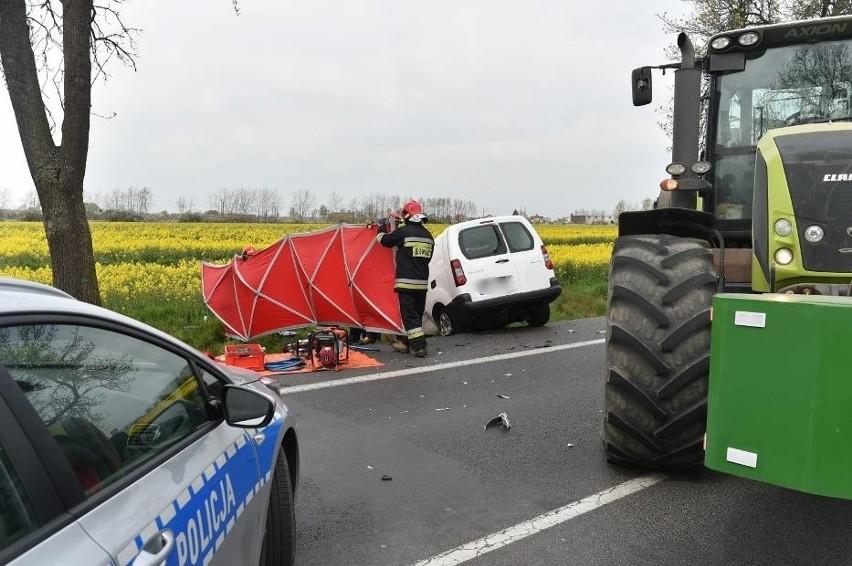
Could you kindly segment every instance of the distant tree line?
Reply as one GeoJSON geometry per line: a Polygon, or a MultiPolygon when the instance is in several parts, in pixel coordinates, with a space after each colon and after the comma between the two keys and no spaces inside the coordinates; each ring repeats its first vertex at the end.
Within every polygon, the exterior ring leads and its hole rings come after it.
{"type": "MultiPolygon", "coordinates": [[[[288,198],[276,189],[243,187],[218,189],[208,195],[207,208],[199,207],[194,197],[182,195],[175,200],[176,211],[157,210],[153,192],[149,187],[130,187],[122,189],[115,189],[105,194],[85,195],[84,202],[87,219],[105,221],[235,222],[316,222],[359,223],[383,218],[390,211],[399,211],[407,198],[417,198],[432,223],[452,223],[484,215],[473,201],[443,197],[415,197],[374,193],[352,198],[348,202],[336,191],[328,192],[320,205],[318,195],[307,188],[291,191],[288,198]]],[[[42,211],[35,191],[16,206],[13,205],[9,189],[0,187],[0,220],[42,221],[42,211]]]]}

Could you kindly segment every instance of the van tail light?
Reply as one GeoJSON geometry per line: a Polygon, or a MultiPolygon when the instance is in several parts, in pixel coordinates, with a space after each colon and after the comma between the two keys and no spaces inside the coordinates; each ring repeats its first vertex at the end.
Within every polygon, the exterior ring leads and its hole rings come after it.
{"type": "Polygon", "coordinates": [[[457,287],[466,284],[467,280],[460,262],[458,259],[453,259],[450,263],[454,279],[455,284],[457,287]]]}
{"type": "Polygon", "coordinates": [[[549,255],[546,245],[542,245],[541,250],[543,257],[545,265],[548,269],[553,269],[553,263],[549,255]]]}

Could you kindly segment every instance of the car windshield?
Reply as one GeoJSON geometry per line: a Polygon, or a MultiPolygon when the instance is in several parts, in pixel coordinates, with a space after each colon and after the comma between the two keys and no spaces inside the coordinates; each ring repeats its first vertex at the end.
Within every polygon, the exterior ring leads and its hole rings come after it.
{"type": "Polygon", "coordinates": [[[720,219],[750,219],[756,142],[770,129],[800,124],[836,120],[849,120],[852,115],[852,57],[851,40],[771,48],[754,56],[748,54],[745,70],[718,76],[716,83],[717,111],[714,146],[715,162],[716,211],[720,219]]]}

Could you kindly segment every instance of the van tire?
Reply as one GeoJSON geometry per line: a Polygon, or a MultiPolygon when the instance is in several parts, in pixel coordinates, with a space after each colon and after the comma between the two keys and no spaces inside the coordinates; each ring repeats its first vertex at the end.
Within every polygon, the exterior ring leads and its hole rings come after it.
{"type": "Polygon", "coordinates": [[[271,490],[266,522],[266,530],[264,538],[260,565],[265,566],[289,566],[295,563],[295,515],[294,494],[286,457],[283,449],[281,449],[276,460],[274,472],[271,481],[271,490]]]}
{"type": "Polygon", "coordinates": [[[441,336],[450,336],[456,333],[458,328],[454,319],[446,309],[437,305],[435,310],[437,311],[435,318],[437,322],[438,331],[441,336]]]}
{"type": "Polygon", "coordinates": [[[636,235],[620,237],[616,240],[610,265],[606,330],[603,443],[608,461],[616,464],[664,470],[693,467],[703,464],[703,437],[706,427],[707,403],[710,357],[710,312],[712,299],[718,285],[711,252],[704,241],[667,235],[636,235]]]}
{"type": "Polygon", "coordinates": [[[526,322],[531,326],[536,327],[544,326],[550,320],[550,307],[548,303],[531,308],[526,318],[526,322]]]}

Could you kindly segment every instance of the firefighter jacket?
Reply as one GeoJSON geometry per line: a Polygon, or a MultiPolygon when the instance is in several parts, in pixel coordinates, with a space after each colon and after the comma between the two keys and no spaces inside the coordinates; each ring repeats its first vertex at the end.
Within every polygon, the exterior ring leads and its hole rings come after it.
{"type": "Polygon", "coordinates": [[[426,292],[428,287],[429,263],[433,253],[434,240],[430,232],[420,222],[410,222],[388,234],[379,234],[377,239],[384,247],[397,247],[396,256],[396,276],[394,288],[397,291],[419,291],[426,292]]]}

